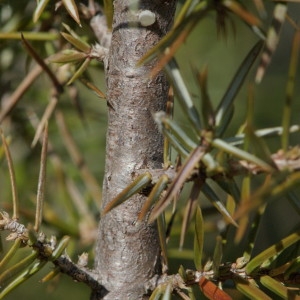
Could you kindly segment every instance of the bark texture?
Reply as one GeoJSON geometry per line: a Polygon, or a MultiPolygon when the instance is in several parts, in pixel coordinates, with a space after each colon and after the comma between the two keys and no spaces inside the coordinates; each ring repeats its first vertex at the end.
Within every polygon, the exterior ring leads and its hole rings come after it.
{"type": "MultiPolygon", "coordinates": [[[[138,11],[134,12],[129,8],[130,0],[114,0],[114,12],[113,31],[108,63],[107,77],[107,92],[109,104],[105,178],[103,185],[103,207],[126,187],[134,179],[137,169],[156,169],[162,167],[163,153],[163,139],[152,117],[152,113],[165,109],[168,90],[166,76],[162,72],[152,79],[148,75],[155,62],[149,63],[141,67],[135,67],[138,60],[164,36],[171,26],[174,18],[176,0],[161,1],[161,0],[139,1],[138,11]],[[140,10],[149,10],[155,14],[156,19],[153,25],[143,28],[137,21],[140,10]]],[[[95,271],[99,274],[101,282],[109,292],[103,299],[146,299],[144,284],[156,274],[161,274],[160,250],[157,229],[155,225],[143,224],[136,226],[137,215],[147,197],[139,194],[133,197],[101,218],[96,253],[95,271]]]]}

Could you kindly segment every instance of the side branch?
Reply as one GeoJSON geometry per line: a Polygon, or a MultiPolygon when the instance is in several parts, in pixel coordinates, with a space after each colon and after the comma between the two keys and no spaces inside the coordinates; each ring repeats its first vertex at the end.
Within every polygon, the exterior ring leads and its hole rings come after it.
{"type": "MultiPolygon", "coordinates": [[[[256,165],[243,160],[239,160],[232,157],[227,163],[227,167],[226,172],[216,173],[211,177],[215,178],[219,178],[221,176],[232,177],[247,174],[245,173],[250,173],[254,175],[265,172],[264,170],[256,165]]],[[[271,158],[279,170],[283,170],[300,171],[300,149],[295,147],[288,157],[283,154],[282,151],[272,154],[271,158]]],[[[177,169],[172,166],[167,169],[154,169],[150,170],[148,169],[143,169],[137,170],[135,175],[138,176],[143,174],[148,171],[152,177],[152,184],[155,184],[162,175],[167,175],[170,182],[176,177],[177,169]]],[[[193,180],[191,179],[199,173],[198,169],[195,169],[192,173],[188,181],[193,180]]]]}
{"type": "Polygon", "coordinates": [[[27,229],[24,224],[20,223],[15,219],[10,218],[7,212],[0,212],[1,219],[0,220],[0,231],[5,230],[11,232],[6,238],[7,241],[21,240],[20,247],[25,245],[32,248],[36,253],[36,260],[47,262],[52,262],[55,266],[59,268],[59,271],[71,277],[75,281],[84,283],[89,286],[94,293],[104,296],[107,292],[105,288],[99,283],[99,278],[90,270],[86,268],[87,260],[87,255],[82,254],[79,258],[78,264],[76,264],[65,254],[59,254],[66,249],[69,238],[67,237],[63,238],[62,241],[57,244],[55,239],[53,236],[49,241],[43,233],[39,233],[37,239],[35,240],[34,234],[27,229]]]}
{"type": "Polygon", "coordinates": [[[92,270],[87,269],[86,267],[82,267],[76,264],[70,260],[70,258],[65,255],[63,255],[57,259],[53,261],[54,265],[55,265],[59,268],[61,272],[71,277],[75,281],[84,283],[90,287],[93,292],[99,295],[102,295],[102,297],[106,295],[107,291],[98,281],[96,274],[94,274],[92,270]]]}

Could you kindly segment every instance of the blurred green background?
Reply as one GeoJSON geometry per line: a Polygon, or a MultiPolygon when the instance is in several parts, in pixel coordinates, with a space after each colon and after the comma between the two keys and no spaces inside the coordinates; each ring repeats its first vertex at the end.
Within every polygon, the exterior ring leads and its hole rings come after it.
{"type": "MultiPolygon", "coordinates": [[[[201,22],[178,52],[176,57],[183,75],[197,106],[200,106],[199,90],[193,75],[192,67],[198,69],[208,66],[208,85],[211,98],[216,107],[237,69],[250,49],[258,39],[252,31],[234,16],[234,31],[229,23],[227,37],[217,36],[215,16],[212,12],[207,18],[201,22]]],[[[24,223],[33,222],[34,202],[37,185],[41,145],[31,149],[34,132],[28,120],[28,110],[33,111],[41,118],[49,99],[50,84],[47,76],[41,74],[1,126],[9,140],[16,174],[20,204],[25,213],[20,220],[24,223]]],[[[74,85],[77,89],[79,102],[82,106],[83,118],[79,114],[66,91],[59,99],[58,108],[64,113],[68,127],[90,170],[101,186],[104,169],[106,118],[106,103],[77,80],[74,85]]],[[[271,64],[263,81],[259,86],[255,86],[255,125],[257,129],[267,127],[280,126],[282,111],[285,95],[293,29],[287,21],[283,28],[279,45],[271,64]]],[[[8,299],[64,299],[68,297],[74,299],[87,299],[90,291],[84,284],[74,284],[71,279],[63,275],[48,283],[40,283],[41,278],[53,267],[50,263],[47,268],[33,277],[5,298],[8,299]]],[[[0,39],[0,86],[1,108],[5,105],[5,101],[17,87],[32,68],[33,63],[22,46],[20,40],[12,40],[0,39]]],[[[12,31],[30,31],[37,26],[32,23],[32,13],[36,5],[36,1],[15,1],[1,0],[0,5],[0,24],[1,32],[12,31]]],[[[261,239],[256,251],[263,249],[298,224],[297,215],[289,205],[283,207],[274,202],[279,207],[268,214],[260,233],[261,239]],[[278,220],[285,219],[288,214],[288,221],[278,223],[278,220]]],[[[54,146],[55,152],[62,158],[64,172],[73,179],[83,196],[88,202],[94,216],[98,218],[97,206],[92,202],[77,168],[72,161],[53,118],[49,124],[49,139],[54,146]]],[[[68,216],[68,195],[56,177],[55,170],[49,162],[46,196],[45,201],[66,224],[73,222],[68,216]]],[[[182,212],[176,218],[169,245],[170,261],[170,272],[176,272],[181,264],[188,268],[193,268],[192,251],[192,227],[183,250],[179,252],[178,245],[182,212]]],[[[235,134],[245,119],[247,99],[247,84],[253,80],[256,64],[237,97],[234,120],[227,136],[235,134]]],[[[0,210],[11,212],[11,192],[6,160],[1,152],[0,192],[0,210]]],[[[214,211],[204,217],[208,225],[205,248],[206,259],[213,252],[217,226],[222,224],[222,217],[214,211]]],[[[58,8],[62,18],[52,27],[62,32],[61,22],[65,22],[91,42],[96,42],[86,24],[81,30],[62,8],[58,8]]],[[[90,265],[92,268],[92,257],[93,245],[78,241],[78,236],[73,236],[68,251],[74,261],[82,251],[90,251],[90,265]]],[[[100,89],[105,91],[105,83],[101,63],[95,63],[88,69],[89,76],[100,89]]],[[[300,85],[296,85],[293,107],[293,123],[299,123],[300,101],[300,85]]],[[[53,48],[52,42],[35,41],[31,43],[37,49],[42,57],[46,57],[53,48]]],[[[188,130],[189,126],[175,103],[175,116],[181,126],[188,130]]],[[[300,12],[297,5],[289,4],[290,16],[297,21],[300,12]]],[[[57,234],[54,224],[45,223],[42,228],[48,235],[57,234]]],[[[273,4],[267,0],[268,17],[265,21],[265,29],[269,23],[273,4]]],[[[268,142],[272,150],[278,149],[278,139],[270,139],[268,142]]],[[[241,249],[232,249],[226,256],[234,259],[241,249]]],[[[1,232],[2,243],[5,251],[7,245],[5,232],[1,232]]],[[[292,144],[299,143],[299,133],[292,136],[292,144]]],[[[45,13],[43,25],[50,28],[53,24],[47,24],[47,18],[52,19],[45,13]]],[[[208,207],[208,202],[204,199],[199,199],[203,206],[208,207]]],[[[250,8],[253,1],[246,1],[250,8]]],[[[182,193],[183,200],[188,194],[182,193]]]]}

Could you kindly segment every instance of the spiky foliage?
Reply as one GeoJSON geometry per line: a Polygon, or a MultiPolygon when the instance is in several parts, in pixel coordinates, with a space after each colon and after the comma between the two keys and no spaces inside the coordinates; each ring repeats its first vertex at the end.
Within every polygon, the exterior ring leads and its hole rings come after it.
{"type": "MultiPolygon", "coordinates": [[[[300,29],[289,15],[285,1],[273,3],[273,21],[267,22],[263,18],[267,11],[263,1],[227,1],[217,0],[197,1],[189,0],[182,2],[173,29],[149,52],[141,59],[140,65],[156,58],[158,62],[149,77],[164,69],[172,86],[166,112],[157,112],[153,117],[165,138],[164,168],[152,171],[140,170],[134,181],[100,212],[100,190],[83,157],[88,157],[89,153],[81,154],[72,136],[94,117],[90,104],[79,102],[80,81],[101,99],[107,98],[91,75],[93,64],[106,68],[113,12],[112,1],[104,1],[102,14],[98,14],[98,7],[92,0],[87,7],[70,0],[58,2],[55,10],[51,1],[26,2],[22,5],[6,3],[1,8],[3,30],[0,34],[2,58],[1,98],[2,158],[8,164],[8,174],[0,176],[10,178],[12,194],[11,201],[1,195],[1,210],[0,229],[8,232],[6,249],[1,253],[0,298],[44,268],[48,262],[56,266],[41,281],[49,280],[62,271],[78,281],[84,282],[93,290],[105,291],[91,270],[86,268],[88,261],[86,254],[81,255],[78,264],[74,264],[65,252],[70,236],[77,244],[67,250],[70,256],[89,250],[93,244],[98,215],[107,213],[138,192],[147,195],[148,199],[134,222],[157,222],[165,274],[146,287],[154,292],[150,299],[169,299],[173,293],[186,300],[204,296],[210,299],[236,299],[243,295],[251,299],[271,299],[275,295],[283,299],[290,297],[299,299],[299,223],[276,235],[291,216],[287,215],[277,220],[278,228],[271,228],[264,224],[269,213],[275,205],[299,215],[300,209],[297,189],[300,179],[300,145],[291,138],[300,131],[299,122],[293,125],[292,102],[294,96],[300,39],[300,29]],[[222,98],[216,103],[212,101],[211,92],[217,83],[211,82],[208,75],[210,65],[192,69],[200,96],[195,100],[176,60],[176,53],[191,34],[213,15],[216,20],[216,32],[226,40],[243,22],[257,39],[241,62],[222,98]],[[275,100],[283,103],[282,123],[270,128],[256,129],[254,103],[261,101],[272,107],[274,99],[257,99],[256,93],[263,78],[268,76],[270,63],[280,39],[280,32],[285,21],[294,31],[288,72],[283,73],[287,80],[285,98],[275,100]],[[24,177],[24,185],[17,181],[21,171],[13,166],[14,154],[27,158],[26,177],[37,176],[38,170],[31,171],[31,165],[40,165],[37,193],[34,201],[24,203],[32,189],[24,177]],[[247,88],[247,111],[237,133],[232,135],[232,131],[239,91],[244,84],[247,88]],[[177,274],[170,274],[168,261],[182,257],[194,261],[195,269],[186,269],[183,262],[177,274]],[[28,100],[24,105],[22,101],[30,92],[29,88],[38,89],[41,85],[44,91],[32,93],[33,97],[47,98],[47,104],[28,100]],[[20,80],[16,61],[20,55],[27,64],[27,73],[20,80]],[[36,161],[34,148],[30,149],[30,138],[34,147],[41,140],[41,158],[36,161]],[[216,237],[214,250],[206,244],[209,233],[214,232],[216,237]],[[180,108],[188,126],[182,124],[172,113],[180,108]],[[67,149],[75,168],[62,157],[63,147],[67,149]],[[17,140],[25,146],[27,153],[20,151],[16,145],[17,140]],[[17,49],[14,39],[22,41],[23,49],[17,49]],[[262,242],[270,235],[274,242],[266,244],[262,242]],[[202,207],[203,197],[210,202],[210,206],[202,207]],[[195,241],[193,247],[186,246],[186,239],[195,241]],[[44,83],[38,80],[41,73],[46,74],[44,83]],[[68,91],[70,102],[66,102],[63,92],[68,91]],[[72,19],[78,24],[71,29],[72,19]],[[50,140],[48,140],[48,123],[50,128],[50,140]],[[96,36],[100,44],[93,44],[96,36]],[[54,133],[59,132],[60,142],[54,133]],[[24,186],[21,195],[19,185],[24,186]],[[211,218],[211,206],[215,209],[211,218]],[[268,231],[262,237],[261,230],[268,231]],[[79,117],[74,123],[74,114],[79,117]],[[255,77],[250,73],[257,70],[255,77]],[[72,123],[72,131],[67,125],[72,123]],[[26,50],[29,55],[24,59],[26,50]]],[[[236,32],[236,41],[244,41],[236,32]]],[[[101,165],[95,155],[91,160],[101,165]]],[[[137,9],[133,3],[132,14],[137,9]]]]}

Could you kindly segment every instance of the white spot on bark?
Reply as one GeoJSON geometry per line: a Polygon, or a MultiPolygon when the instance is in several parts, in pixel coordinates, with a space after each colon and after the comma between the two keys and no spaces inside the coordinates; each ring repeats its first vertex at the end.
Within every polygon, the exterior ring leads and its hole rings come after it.
{"type": "Polygon", "coordinates": [[[142,10],[139,14],[138,18],[140,22],[141,25],[145,27],[150,26],[154,24],[156,20],[156,17],[154,13],[149,10],[142,10]]]}

